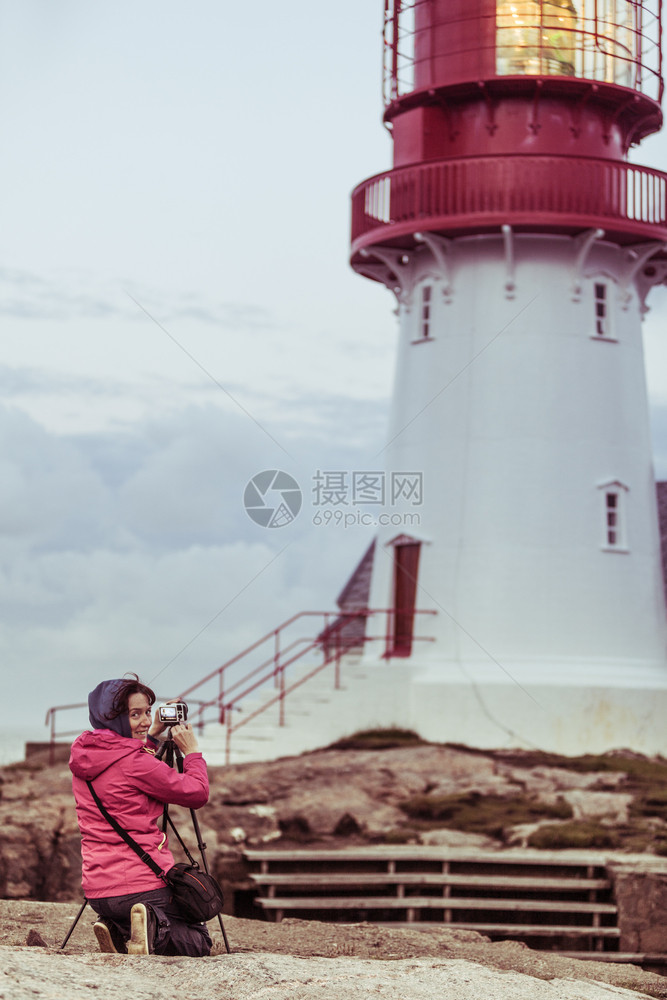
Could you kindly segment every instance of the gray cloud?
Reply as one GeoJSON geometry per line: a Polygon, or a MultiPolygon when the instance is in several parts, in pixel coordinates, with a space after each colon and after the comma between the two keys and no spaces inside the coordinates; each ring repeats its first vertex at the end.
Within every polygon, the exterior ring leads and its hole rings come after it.
{"type": "Polygon", "coordinates": [[[318,429],[304,438],[298,466],[290,469],[304,490],[304,510],[292,525],[272,532],[253,523],[243,509],[243,491],[249,479],[264,468],[283,467],[281,457],[243,415],[206,405],[140,421],[120,433],[53,434],[16,409],[0,406],[0,653],[12,703],[24,707],[33,722],[51,704],[80,700],[100,679],[134,669],[149,680],[159,675],[169,691],[183,686],[183,678],[196,679],[301,609],[330,608],[367,543],[368,531],[327,531],[313,527],[310,506],[311,478],[319,466],[354,468],[356,450],[340,435],[328,445],[318,429]]]}
{"type": "Polygon", "coordinates": [[[67,271],[62,274],[49,276],[24,270],[5,267],[0,269],[0,315],[26,320],[47,320],[58,321],[80,319],[114,319],[126,321],[146,320],[146,316],[131,299],[133,298],[163,323],[190,321],[227,329],[262,330],[274,328],[276,322],[266,310],[247,303],[215,300],[203,292],[162,290],[138,285],[133,281],[104,283],[96,276],[80,271],[67,271]]]}
{"type": "Polygon", "coordinates": [[[113,396],[127,392],[127,383],[112,379],[107,376],[98,378],[48,370],[35,366],[16,367],[0,364],[0,394],[5,401],[14,397],[68,395],[82,395],[113,396]]]}

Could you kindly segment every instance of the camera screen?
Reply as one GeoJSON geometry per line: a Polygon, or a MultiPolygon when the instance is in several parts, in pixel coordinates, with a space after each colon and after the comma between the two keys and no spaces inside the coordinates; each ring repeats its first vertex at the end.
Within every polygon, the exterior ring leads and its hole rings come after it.
{"type": "Polygon", "coordinates": [[[170,719],[178,719],[178,711],[177,706],[173,705],[168,705],[161,707],[160,711],[160,715],[163,720],[170,719]]]}

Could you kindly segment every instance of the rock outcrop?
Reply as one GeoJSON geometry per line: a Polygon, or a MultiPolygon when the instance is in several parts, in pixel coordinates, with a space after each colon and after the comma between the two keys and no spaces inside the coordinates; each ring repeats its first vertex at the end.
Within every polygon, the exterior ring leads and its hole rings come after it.
{"type": "MultiPolygon", "coordinates": [[[[597,830],[614,848],[649,852],[667,841],[667,823],[662,815],[667,763],[646,761],[640,774],[636,755],[574,761],[559,760],[556,765],[527,752],[479,752],[467,748],[418,743],[382,749],[327,749],[281,760],[210,769],[211,789],[209,804],[197,813],[211,867],[225,882],[242,883],[241,850],[247,846],[346,846],[364,843],[403,842],[490,849],[531,845],[534,834],[597,830]]],[[[3,769],[0,817],[3,833],[0,848],[0,898],[74,901],[81,897],[79,839],[68,767],[63,762],[47,767],[44,758],[35,757],[3,769]]],[[[172,807],[170,814],[189,846],[197,847],[189,811],[172,807]]],[[[559,844],[555,846],[592,846],[584,844],[559,844]]]]}

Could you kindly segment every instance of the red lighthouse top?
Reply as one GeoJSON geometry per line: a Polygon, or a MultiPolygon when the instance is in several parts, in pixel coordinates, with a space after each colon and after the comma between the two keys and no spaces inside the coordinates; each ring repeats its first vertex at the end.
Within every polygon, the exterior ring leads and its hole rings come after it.
{"type": "Polygon", "coordinates": [[[384,0],[385,121],[394,139],[394,169],[362,184],[353,194],[353,263],[358,250],[377,242],[411,246],[410,236],[421,229],[449,235],[493,230],[507,223],[518,229],[572,232],[599,227],[619,243],[667,237],[665,175],[626,163],[628,147],[661,128],[661,0],[384,0]]]}

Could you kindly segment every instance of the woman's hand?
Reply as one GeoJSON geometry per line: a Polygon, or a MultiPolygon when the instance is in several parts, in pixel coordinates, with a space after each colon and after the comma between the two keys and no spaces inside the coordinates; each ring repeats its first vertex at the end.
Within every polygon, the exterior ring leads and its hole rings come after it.
{"type": "Polygon", "coordinates": [[[166,724],[160,721],[158,713],[156,713],[153,719],[152,723],[148,732],[149,735],[157,739],[163,732],[166,727],[166,724]]]}
{"type": "Polygon", "coordinates": [[[184,756],[190,753],[199,751],[198,744],[196,736],[190,723],[174,725],[171,729],[171,736],[177,746],[184,756]]]}

